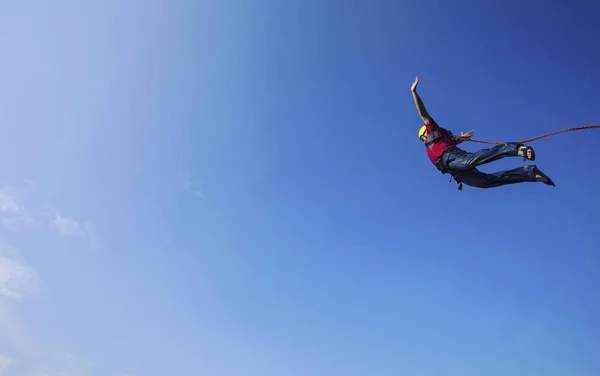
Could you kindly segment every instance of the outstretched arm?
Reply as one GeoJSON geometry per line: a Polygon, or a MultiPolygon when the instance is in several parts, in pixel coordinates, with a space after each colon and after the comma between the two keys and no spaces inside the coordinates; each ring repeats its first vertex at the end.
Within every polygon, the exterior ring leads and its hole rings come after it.
{"type": "Polygon", "coordinates": [[[417,86],[421,77],[417,76],[411,87],[411,91],[413,96],[414,101],[420,116],[425,124],[429,124],[431,120],[431,119],[421,99],[416,90],[417,86]]]}
{"type": "MultiPolygon", "coordinates": [[[[420,97],[416,91],[416,89],[420,80],[420,76],[416,76],[416,78],[411,87],[411,91],[418,111],[425,125],[432,125],[436,126],[435,121],[431,118],[426,109],[420,97]]],[[[464,134],[462,131],[460,136],[454,136],[456,142],[459,144],[469,139],[476,133],[472,130],[464,134]]]]}

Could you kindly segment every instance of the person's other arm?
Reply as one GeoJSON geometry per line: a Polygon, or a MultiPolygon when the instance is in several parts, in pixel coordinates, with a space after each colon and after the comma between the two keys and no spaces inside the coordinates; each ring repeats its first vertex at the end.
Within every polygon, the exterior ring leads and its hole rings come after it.
{"type": "Polygon", "coordinates": [[[466,141],[471,138],[474,134],[475,132],[472,130],[463,134],[462,131],[460,136],[456,136],[456,134],[454,137],[456,144],[461,144],[461,143],[466,141]]]}

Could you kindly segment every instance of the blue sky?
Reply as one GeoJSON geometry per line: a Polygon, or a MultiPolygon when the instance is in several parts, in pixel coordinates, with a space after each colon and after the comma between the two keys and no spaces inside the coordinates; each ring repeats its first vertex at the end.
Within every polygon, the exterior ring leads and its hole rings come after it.
{"type": "MultiPolygon", "coordinates": [[[[596,153],[600,130],[563,134],[535,142],[538,166],[555,180],[557,188],[531,183],[480,191],[466,186],[461,192],[431,165],[417,137],[420,121],[409,90],[416,74],[421,76],[419,92],[437,122],[457,133],[474,129],[479,140],[514,141],[569,127],[600,123],[597,62],[600,58],[594,4],[543,1],[488,3],[469,1],[448,2],[272,1],[54,1],[27,0],[0,4],[0,367],[0,376],[43,375],[119,376],[186,375],[446,375],[596,375],[600,367],[598,248],[599,164],[596,153]]],[[[516,167],[524,162],[516,157],[481,168],[486,171],[516,167]]],[[[487,146],[467,143],[467,151],[487,146]]]]}

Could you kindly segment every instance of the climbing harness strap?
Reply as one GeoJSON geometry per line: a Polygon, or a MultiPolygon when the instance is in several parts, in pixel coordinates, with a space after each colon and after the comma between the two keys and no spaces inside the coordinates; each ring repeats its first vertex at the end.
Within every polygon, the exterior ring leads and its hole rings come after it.
{"type": "MultiPolygon", "coordinates": [[[[586,126],[569,128],[554,132],[546,134],[540,136],[525,140],[519,141],[517,143],[523,144],[535,141],[541,139],[549,137],[556,134],[568,132],[573,131],[589,129],[600,129],[600,125],[590,125],[586,126]]],[[[471,139],[465,138],[461,136],[455,136],[458,138],[467,141],[479,143],[494,144],[503,144],[507,142],[497,142],[478,140],[471,139]]]]}
{"type": "Polygon", "coordinates": [[[439,128],[432,132],[427,135],[427,139],[425,143],[426,146],[431,149],[433,148],[433,145],[444,140],[451,139],[454,137],[453,133],[443,128],[437,127],[439,128]]]}
{"type": "Polygon", "coordinates": [[[451,183],[454,178],[455,181],[458,185],[457,189],[460,191],[462,191],[463,185],[462,181],[458,179],[457,178],[452,176],[449,181],[451,183]]]}

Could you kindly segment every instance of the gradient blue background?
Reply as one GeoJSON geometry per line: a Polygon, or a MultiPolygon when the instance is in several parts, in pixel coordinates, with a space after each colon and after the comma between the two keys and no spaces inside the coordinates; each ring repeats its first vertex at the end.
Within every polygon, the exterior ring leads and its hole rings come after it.
{"type": "MultiPolygon", "coordinates": [[[[538,164],[558,185],[524,184],[482,191],[467,187],[461,192],[432,166],[416,134],[421,124],[409,88],[417,73],[421,76],[419,91],[432,117],[455,133],[475,129],[475,138],[511,142],[566,128],[600,123],[600,34],[597,24],[598,4],[587,2],[531,1],[480,2],[295,0],[217,1],[27,1],[0,4],[0,174],[2,184],[18,187],[31,180],[36,188],[26,194],[30,206],[51,205],[70,217],[93,224],[95,245],[41,231],[25,234],[2,231],[2,239],[18,248],[42,280],[33,294],[17,302],[3,301],[4,316],[19,322],[20,334],[0,335],[0,354],[11,361],[2,376],[66,372],[81,375],[259,375],[263,376],[374,375],[463,376],[596,375],[600,372],[599,171],[600,130],[568,133],[535,142],[538,164]]],[[[524,161],[513,157],[481,168],[485,171],[517,167],[524,161]]],[[[487,145],[465,143],[467,151],[487,145]]],[[[17,325],[4,322],[5,331],[17,325]]]]}

